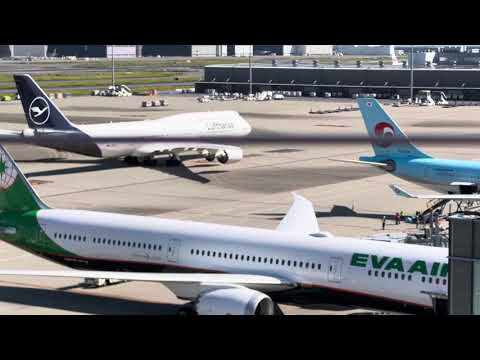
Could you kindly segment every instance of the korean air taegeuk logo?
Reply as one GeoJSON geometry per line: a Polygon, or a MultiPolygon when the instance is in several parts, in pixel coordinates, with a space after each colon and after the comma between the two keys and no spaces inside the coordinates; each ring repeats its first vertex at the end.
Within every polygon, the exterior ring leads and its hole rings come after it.
{"type": "Polygon", "coordinates": [[[375,139],[376,144],[383,147],[389,147],[393,142],[395,134],[393,127],[389,124],[385,122],[381,122],[376,124],[374,129],[375,139]]]}

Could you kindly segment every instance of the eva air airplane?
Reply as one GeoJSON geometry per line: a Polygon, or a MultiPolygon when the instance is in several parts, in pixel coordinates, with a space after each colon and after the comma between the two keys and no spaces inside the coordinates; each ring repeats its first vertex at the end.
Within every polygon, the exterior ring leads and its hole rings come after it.
{"type": "Polygon", "coordinates": [[[371,156],[363,156],[356,160],[336,160],[334,161],[350,162],[375,166],[403,179],[420,184],[442,194],[415,195],[410,193],[398,186],[390,185],[394,192],[401,196],[411,198],[454,200],[480,200],[479,188],[480,180],[480,161],[441,159],[435,158],[425,153],[412,144],[396,122],[385,111],[375,98],[359,98],[358,103],[375,155],[371,156]]]}
{"type": "Polygon", "coordinates": [[[62,277],[157,282],[164,284],[179,298],[190,300],[189,311],[199,314],[273,314],[277,303],[316,304],[320,302],[331,302],[405,311],[431,311],[436,300],[447,296],[447,249],[423,246],[372,241],[341,237],[320,231],[312,203],[297,195],[291,208],[275,230],[232,226],[79,210],[51,209],[40,199],[6,150],[0,145],[0,238],[14,246],[74,269],[57,271],[33,270],[0,270],[0,275],[62,277]]]}

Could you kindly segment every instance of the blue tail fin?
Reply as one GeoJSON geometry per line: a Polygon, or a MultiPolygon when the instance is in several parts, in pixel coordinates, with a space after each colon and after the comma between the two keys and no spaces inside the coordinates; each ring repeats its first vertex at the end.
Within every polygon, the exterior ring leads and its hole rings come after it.
{"type": "Polygon", "coordinates": [[[64,130],[75,129],[75,127],[58,108],[32,78],[27,74],[22,75],[13,75],[25,114],[28,126],[33,129],[46,128],[51,129],[64,130]]]}
{"type": "Polygon", "coordinates": [[[375,155],[381,157],[431,158],[430,156],[420,150],[408,140],[408,138],[398,125],[385,111],[377,100],[373,98],[359,98],[358,102],[361,113],[370,138],[375,155]]]}

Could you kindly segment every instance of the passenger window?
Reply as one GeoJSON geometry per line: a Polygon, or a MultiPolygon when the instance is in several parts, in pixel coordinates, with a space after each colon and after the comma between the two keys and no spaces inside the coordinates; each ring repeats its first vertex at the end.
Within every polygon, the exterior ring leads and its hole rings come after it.
{"type": "Polygon", "coordinates": [[[313,269],[315,269],[315,265],[313,262],[311,265],[312,270],[313,269]]]}
{"type": "Polygon", "coordinates": [[[235,255],[235,260],[238,260],[238,254],[235,255]]]}
{"type": "Polygon", "coordinates": [[[131,242],[128,242],[127,245],[127,247],[130,247],[131,246],[131,242]]]}
{"type": "Polygon", "coordinates": [[[293,266],[296,267],[297,263],[296,261],[293,261],[293,266]]]}
{"type": "Polygon", "coordinates": [[[228,258],[228,254],[226,252],[224,255],[225,260],[226,259],[228,258]]]}
{"type": "Polygon", "coordinates": [[[436,284],[438,285],[439,284],[439,280],[441,279],[437,278],[436,279],[436,284]]]}
{"type": "Polygon", "coordinates": [[[309,268],[309,264],[307,261],[305,264],[305,268],[309,269],[307,268],[309,268]]]}
{"type": "Polygon", "coordinates": [[[210,251],[207,251],[207,256],[210,256],[210,251]]]}
{"type": "Polygon", "coordinates": [[[241,255],[241,261],[245,260],[244,259],[244,255],[241,255]]]}
{"type": "Polygon", "coordinates": [[[212,255],[214,258],[216,256],[216,252],[213,252],[212,255]]]}
{"type": "Polygon", "coordinates": [[[116,240],[113,240],[112,243],[112,245],[116,245],[116,240]]]}
{"type": "Polygon", "coordinates": [[[299,267],[302,268],[303,266],[303,262],[299,262],[299,267]]]}
{"type": "Polygon", "coordinates": [[[291,266],[291,262],[289,259],[287,262],[288,267],[289,266],[291,266]]]}
{"type": "Polygon", "coordinates": [[[281,264],[282,266],[285,265],[285,260],[282,260],[281,264]]]}
{"type": "Polygon", "coordinates": [[[395,279],[398,279],[398,273],[395,273],[394,275],[395,279]]]}
{"type": "Polygon", "coordinates": [[[392,275],[389,271],[388,276],[388,278],[391,278],[391,274],[392,275]]]}
{"type": "Polygon", "coordinates": [[[139,242],[137,247],[140,248],[142,247],[142,244],[140,243],[139,242]]]}
{"type": "Polygon", "coordinates": [[[265,256],[264,261],[264,263],[267,263],[268,260],[265,256]]]}
{"type": "Polygon", "coordinates": [[[273,258],[270,258],[270,264],[273,264],[273,258]]]}
{"type": "Polygon", "coordinates": [[[203,249],[202,251],[202,256],[204,256],[205,255],[205,251],[203,249]]]}
{"type": "Polygon", "coordinates": [[[252,256],[252,261],[255,262],[256,257],[254,256],[252,256]]]}
{"type": "Polygon", "coordinates": [[[422,276],[421,281],[424,282],[425,282],[425,276],[422,276]]]}
{"type": "Polygon", "coordinates": [[[408,275],[408,281],[411,281],[412,279],[412,275],[408,275]]]}
{"type": "Polygon", "coordinates": [[[405,280],[405,274],[402,274],[401,276],[401,280],[405,280]]]}
{"type": "Polygon", "coordinates": [[[86,240],[86,236],[85,235],[83,239],[85,243],[86,240]]]}
{"type": "Polygon", "coordinates": [[[382,278],[384,278],[385,274],[385,272],[382,272],[381,275],[382,278]]]}
{"type": "MultiPolygon", "coordinates": [[[[150,243],[148,246],[149,251],[150,250],[152,245],[150,243]]],[[[193,255],[193,251],[192,249],[192,253],[193,255]]]]}
{"type": "Polygon", "coordinates": [[[231,253],[229,257],[231,260],[233,258],[233,254],[231,253]]]}
{"type": "Polygon", "coordinates": [[[262,260],[262,258],[260,257],[258,257],[258,262],[261,262],[262,260]]]}
{"type": "Polygon", "coordinates": [[[247,261],[250,261],[250,256],[247,255],[246,258],[247,261]]]}
{"type": "Polygon", "coordinates": [[[144,242],[143,244],[143,249],[146,249],[147,247],[147,246],[144,242]]]}
{"type": "Polygon", "coordinates": [[[443,279],[443,285],[446,285],[447,281],[446,279],[443,279]]]}
{"type": "Polygon", "coordinates": [[[126,241],[123,241],[123,245],[125,248],[126,244],[126,241]]]}
{"type": "Polygon", "coordinates": [[[372,274],[372,270],[368,270],[368,275],[371,276],[372,274]]]}
{"type": "Polygon", "coordinates": [[[378,271],[375,271],[375,272],[374,276],[377,277],[378,275],[378,271]]]}
{"type": "Polygon", "coordinates": [[[429,283],[431,284],[433,280],[431,276],[429,279],[429,283]]]}
{"type": "Polygon", "coordinates": [[[190,253],[191,253],[192,256],[194,254],[194,250],[192,248],[190,253]]]}
{"type": "Polygon", "coordinates": [[[68,238],[70,241],[72,239],[72,235],[70,234],[68,238]]]}

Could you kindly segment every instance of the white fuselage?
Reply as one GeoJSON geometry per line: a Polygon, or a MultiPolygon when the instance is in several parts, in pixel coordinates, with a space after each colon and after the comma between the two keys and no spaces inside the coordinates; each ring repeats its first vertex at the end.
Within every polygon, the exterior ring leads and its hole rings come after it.
{"type": "Polygon", "coordinates": [[[252,129],[248,122],[243,119],[237,112],[231,111],[216,111],[214,112],[204,112],[181,114],[166,117],[161,119],[126,122],[107,123],[88,125],[80,125],[76,127],[90,137],[100,149],[103,157],[118,157],[132,154],[140,146],[148,145],[148,142],[128,142],[128,139],[140,139],[157,138],[151,140],[154,144],[158,138],[169,138],[184,139],[187,141],[198,141],[203,137],[240,137],[248,135],[252,129]],[[110,138],[123,140],[120,142],[105,141],[101,139],[110,138]]]}
{"type": "Polygon", "coordinates": [[[124,263],[140,263],[150,265],[154,268],[162,265],[182,271],[197,272],[215,272],[268,275],[292,281],[304,288],[318,287],[353,293],[426,307],[432,307],[430,296],[421,292],[438,293],[447,293],[446,277],[439,277],[440,268],[447,263],[447,249],[414,245],[400,244],[330,236],[319,237],[262,229],[230,226],[136,216],[73,210],[48,209],[38,211],[38,222],[50,239],[72,254],[70,266],[75,267],[76,262],[102,261],[118,264],[119,271],[124,263]],[[427,275],[417,271],[408,272],[412,264],[423,263],[428,271],[427,275]],[[396,260],[396,266],[392,267],[391,260],[396,260]]]}

